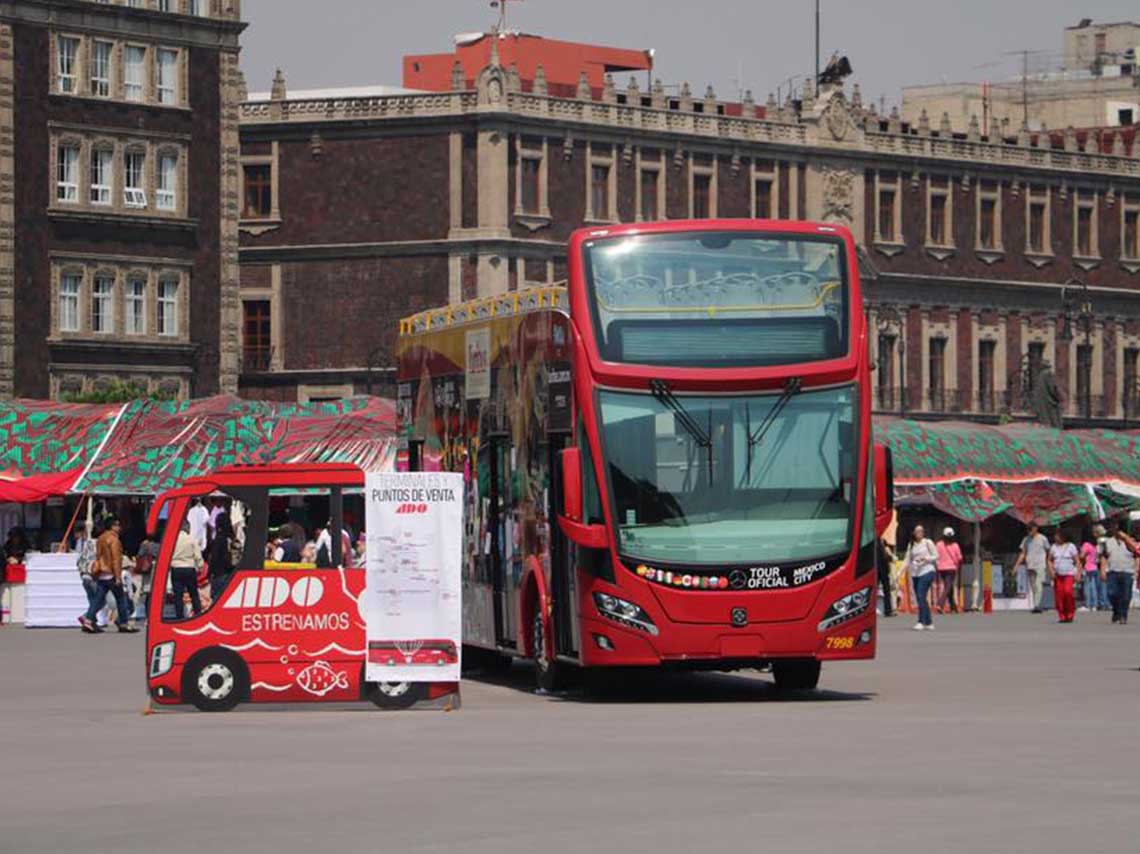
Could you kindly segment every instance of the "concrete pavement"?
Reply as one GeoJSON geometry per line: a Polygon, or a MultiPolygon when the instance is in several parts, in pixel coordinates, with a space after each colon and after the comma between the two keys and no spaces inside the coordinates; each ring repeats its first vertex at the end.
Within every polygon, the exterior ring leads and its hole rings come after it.
{"type": "Polygon", "coordinates": [[[766,676],[691,675],[629,679],[597,701],[534,695],[521,668],[500,683],[465,681],[463,710],[457,713],[288,710],[144,716],[142,637],[3,628],[0,640],[0,852],[497,852],[643,851],[676,852],[1138,852],[1140,626],[1112,627],[1106,615],[1079,615],[1075,626],[1055,625],[1052,615],[1009,614],[942,618],[935,633],[913,633],[906,617],[881,622],[880,657],[875,662],[825,666],[819,695],[787,701],[774,695],[766,676]]]}

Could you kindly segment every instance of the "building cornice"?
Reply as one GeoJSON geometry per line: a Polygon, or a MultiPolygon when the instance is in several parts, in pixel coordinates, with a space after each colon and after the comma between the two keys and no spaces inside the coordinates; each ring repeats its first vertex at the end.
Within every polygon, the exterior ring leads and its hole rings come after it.
{"type": "Polygon", "coordinates": [[[85,0],[0,0],[0,20],[12,23],[107,35],[127,35],[135,38],[191,47],[237,50],[241,33],[248,24],[236,19],[186,15],[85,0]]]}
{"type": "Polygon", "coordinates": [[[806,113],[786,120],[761,119],[518,92],[505,92],[498,103],[486,104],[475,90],[401,95],[245,102],[241,107],[242,130],[252,137],[290,135],[318,125],[331,131],[341,128],[375,132],[376,125],[397,128],[456,122],[528,127],[549,135],[552,126],[560,133],[615,135],[624,140],[651,138],[659,145],[664,137],[686,147],[708,147],[747,154],[751,149],[781,149],[807,159],[827,158],[873,160],[908,174],[932,171],[968,172],[979,174],[1033,173],[1036,180],[1048,180],[1045,175],[1081,175],[1089,183],[1133,179],[1140,181],[1140,159],[1129,156],[1038,147],[1025,141],[941,136],[936,131],[910,132],[883,130],[878,118],[852,106],[837,89],[806,113]]]}

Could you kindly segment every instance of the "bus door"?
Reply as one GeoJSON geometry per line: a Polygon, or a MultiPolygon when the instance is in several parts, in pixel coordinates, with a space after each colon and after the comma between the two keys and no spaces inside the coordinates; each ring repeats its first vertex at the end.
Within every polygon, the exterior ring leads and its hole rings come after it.
{"type": "Polygon", "coordinates": [[[496,644],[506,647],[516,647],[517,617],[514,607],[517,585],[514,569],[515,563],[520,557],[516,543],[518,522],[513,493],[513,449],[507,436],[493,436],[491,440],[490,481],[490,518],[492,591],[496,644]]]}
{"type": "Polygon", "coordinates": [[[571,445],[570,433],[549,434],[548,461],[550,476],[546,513],[550,535],[550,588],[554,611],[553,616],[554,641],[556,654],[577,657],[579,646],[579,626],[576,612],[577,592],[575,568],[577,563],[576,550],[563,533],[556,521],[561,513],[561,497],[563,493],[560,451],[571,445]]]}

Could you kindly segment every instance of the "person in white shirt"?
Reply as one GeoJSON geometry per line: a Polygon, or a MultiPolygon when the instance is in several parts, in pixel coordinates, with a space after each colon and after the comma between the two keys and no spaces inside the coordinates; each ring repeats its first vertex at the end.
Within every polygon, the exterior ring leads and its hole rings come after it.
{"type": "Polygon", "coordinates": [[[1050,547],[1048,555],[1048,566],[1050,578],[1053,582],[1057,611],[1060,623],[1073,623],[1075,612],[1074,585],[1077,572],[1077,566],[1080,556],[1078,549],[1070,540],[1067,533],[1059,527],[1055,533],[1055,544],[1050,547]]]}
{"type": "Polygon", "coordinates": [[[209,512],[199,499],[194,499],[192,505],[187,513],[187,520],[190,526],[189,533],[198,545],[200,553],[204,553],[208,543],[207,534],[207,528],[209,520],[209,512]]]}
{"type": "Polygon", "coordinates": [[[1027,535],[1022,541],[1019,555],[1013,567],[1014,573],[1023,563],[1027,570],[1027,597],[1031,612],[1037,614],[1042,613],[1041,603],[1044,578],[1047,567],[1049,544],[1047,538],[1040,532],[1036,522],[1029,522],[1027,535]]]}
{"type": "Polygon", "coordinates": [[[926,630],[934,630],[929,595],[932,586],[935,579],[938,554],[935,544],[925,536],[925,531],[923,525],[917,525],[913,531],[904,560],[904,566],[912,580],[920,616],[914,628],[919,631],[926,630]]]}

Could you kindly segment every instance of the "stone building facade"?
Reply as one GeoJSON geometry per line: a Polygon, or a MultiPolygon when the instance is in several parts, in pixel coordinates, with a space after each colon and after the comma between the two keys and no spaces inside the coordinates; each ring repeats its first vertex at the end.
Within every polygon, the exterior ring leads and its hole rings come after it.
{"type": "Polygon", "coordinates": [[[390,372],[398,318],[422,308],[566,279],[566,237],[583,224],[713,217],[801,218],[845,223],[863,245],[873,349],[877,358],[876,410],[928,417],[1015,418],[1027,414],[1029,386],[1046,362],[1054,366],[1069,414],[1104,423],[1123,420],[1136,391],[1140,330],[1140,151],[1129,132],[1003,136],[998,128],[959,134],[921,122],[912,127],[864,108],[857,93],[829,87],[795,105],[724,103],[711,90],[695,98],[687,85],[669,96],[660,84],[592,87],[584,76],[573,97],[551,95],[541,67],[529,81],[493,58],[472,86],[457,71],[454,90],[386,95],[288,94],[280,77],[271,94],[242,106],[241,299],[244,307],[242,392],[253,397],[315,399],[382,387],[390,372]]]}
{"type": "Polygon", "coordinates": [[[0,396],[57,397],[90,393],[119,380],[169,397],[236,389],[238,372],[237,227],[240,0],[0,0],[0,396]]]}

